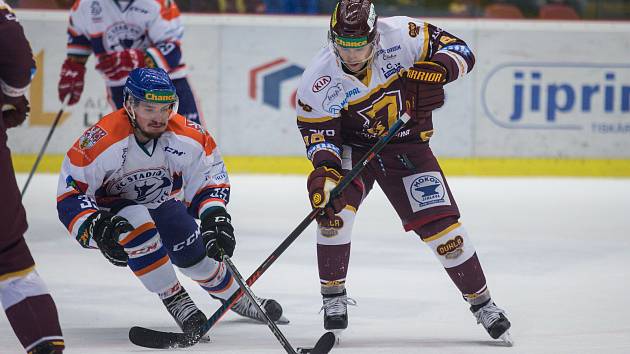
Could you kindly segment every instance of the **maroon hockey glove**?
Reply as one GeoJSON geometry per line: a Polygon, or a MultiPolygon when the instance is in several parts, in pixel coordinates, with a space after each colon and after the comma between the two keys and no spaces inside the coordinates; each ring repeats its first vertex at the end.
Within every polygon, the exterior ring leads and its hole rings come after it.
{"type": "Polygon", "coordinates": [[[79,101],[84,87],[85,65],[77,62],[69,58],[67,58],[62,65],[60,79],[58,86],[58,92],[60,101],[63,101],[66,95],[71,95],[67,105],[74,105],[79,101]]]}
{"type": "Polygon", "coordinates": [[[202,237],[206,246],[207,256],[221,262],[224,254],[230,257],[233,255],[236,243],[234,235],[234,229],[231,223],[231,217],[224,208],[218,208],[207,211],[202,215],[201,226],[202,237]]]}
{"type": "Polygon", "coordinates": [[[443,86],[447,81],[447,70],[438,63],[424,61],[426,62],[417,62],[405,72],[404,78],[405,100],[406,110],[412,118],[423,119],[432,111],[442,106],[445,98],[444,93],[443,86]]]}
{"type": "Polygon", "coordinates": [[[25,96],[15,97],[4,96],[4,102],[1,108],[2,110],[2,117],[5,125],[7,129],[15,127],[21,125],[25,121],[29,114],[30,110],[30,106],[28,101],[25,96]]]}
{"type": "Polygon", "coordinates": [[[128,260],[128,256],[122,245],[118,243],[121,234],[134,230],[133,226],[124,218],[115,214],[104,211],[97,211],[88,217],[79,231],[77,239],[83,247],[89,248],[89,240],[93,239],[106,259],[115,266],[126,267],[128,260]]]}
{"type": "Polygon", "coordinates": [[[334,215],[340,212],[347,204],[343,193],[334,198],[328,207],[326,207],[330,199],[330,193],[340,182],[343,176],[337,169],[325,166],[320,166],[312,171],[309,176],[307,182],[307,187],[309,194],[309,199],[313,208],[324,208],[322,213],[317,217],[318,223],[325,224],[327,220],[334,220],[334,215]]]}
{"type": "Polygon", "coordinates": [[[133,69],[145,66],[145,55],[144,51],[137,49],[126,49],[126,50],[109,54],[104,54],[98,57],[98,63],[95,68],[98,70],[110,80],[115,81],[125,79],[133,69]]]}

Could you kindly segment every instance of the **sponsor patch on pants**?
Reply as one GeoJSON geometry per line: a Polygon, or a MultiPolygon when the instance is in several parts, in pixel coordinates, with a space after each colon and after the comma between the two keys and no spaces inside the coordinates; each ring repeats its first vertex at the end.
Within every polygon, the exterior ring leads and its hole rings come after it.
{"type": "Polygon", "coordinates": [[[446,186],[441,174],[438,172],[426,172],[404,177],[403,180],[404,186],[413,212],[417,212],[432,207],[446,205],[452,205],[447,191],[446,186]]]}

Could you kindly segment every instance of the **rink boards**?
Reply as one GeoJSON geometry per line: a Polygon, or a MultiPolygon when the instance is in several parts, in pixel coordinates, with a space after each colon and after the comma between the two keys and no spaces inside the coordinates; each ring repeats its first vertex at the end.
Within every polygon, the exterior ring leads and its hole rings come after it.
{"type": "MultiPolygon", "coordinates": [[[[561,175],[630,176],[630,65],[626,60],[630,55],[630,23],[581,22],[427,19],[433,23],[465,39],[478,56],[475,70],[469,75],[447,86],[447,104],[434,114],[435,133],[431,145],[448,173],[470,175],[561,175]]],[[[295,124],[295,92],[302,72],[316,52],[326,44],[327,17],[183,15],[186,31],[182,46],[191,84],[197,95],[207,126],[217,140],[231,170],[237,172],[303,173],[309,169],[301,139],[295,124]]],[[[10,141],[18,171],[28,171],[60,106],[56,88],[61,64],[65,57],[65,32],[67,13],[60,11],[19,11],[18,15],[31,42],[38,66],[30,94],[33,113],[27,125],[11,131],[10,141]]],[[[84,129],[110,110],[102,80],[93,68],[95,62],[92,57],[88,63],[86,87],[80,102],[65,115],[50,144],[42,166],[44,170],[55,171],[63,154],[84,129]]]]}

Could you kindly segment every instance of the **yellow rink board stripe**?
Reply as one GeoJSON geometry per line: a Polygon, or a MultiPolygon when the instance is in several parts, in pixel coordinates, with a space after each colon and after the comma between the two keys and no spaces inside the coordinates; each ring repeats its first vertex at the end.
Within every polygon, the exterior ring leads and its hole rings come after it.
{"type": "MultiPolygon", "coordinates": [[[[547,159],[525,158],[439,158],[440,163],[447,176],[566,176],[597,177],[630,177],[630,159],[547,159]]],[[[309,161],[305,157],[289,156],[225,156],[225,161],[229,173],[292,174],[307,174],[312,168],[309,161]]],[[[58,173],[63,159],[63,155],[45,155],[38,168],[38,172],[58,173]]],[[[13,163],[16,171],[22,173],[28,173],[33,165],[37,155],[19,155],[13,155],[13,163]]]]}

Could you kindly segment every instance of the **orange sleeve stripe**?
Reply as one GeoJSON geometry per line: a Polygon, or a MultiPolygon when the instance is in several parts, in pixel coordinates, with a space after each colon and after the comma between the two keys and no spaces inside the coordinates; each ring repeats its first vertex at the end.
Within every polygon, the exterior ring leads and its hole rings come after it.
{"type": "Polygon", "coordinates": [[[136,276],[141,276],[146,274],[156,269],[165,264],[169,261],[169,259],[168,255],[165,255],[165,256],[153,263],[148,266],[137,271],[133,271],[136,276]]]}
{"type": "Polygon", "coordinates": [[[200,210],[207,204],[213,202],[220,202],[225,205],[225,200],[218,198],[211,198],[204,200],[199,206],[199,210],[200,210]]]}
{"type": "Polygon", "coordinates": [[[80,4],[80,0],[76,0],[73,5],[71,9],[72,11],[76,11],[78,8],[80,4]]]}
{"type": "Polygon", "coordinates": [[[80,213],[72,219],[68,226],[68,231],[71,232],[72,232],[74,225],[80,218],[86,215],[91,214],[95,212],[94,210],[86,210],[80,213]]]}
{"type": "Polygon", "coordinates": [[[136,228],[130,232],[129,233],[125,238],[119,241],[120,244],[124,246],[141,234],[152,229],[156,228],[155,224],[152,222],[148,222],[144,224],[143,224],[137,228],[136,228]]]}
{"type": "Polygon", "coordinates": [[[169,120],[168,129],[178,135],[185,136],[198,142],[204,149],[206,156],[210,156],[216,147],[216,143],[212,137],[208,134],[203,133],[191,126],[188,126],[186,122],[186,118],[178,114],[169,120]]]}
{"type": "Polygon", "coordinates": [[[133,134],[132,128],[127,118],[123,108],[103,117],[98,123],[87,130],[86,132],[92,130],[99,130],[105,132],[106,134],[96,139],[91,147],[81,147],[80,145],[85,134],[76,141],[70,149],[67,154],[72,164],[79,167],[85,167],[92,163],[99,155],[105,151],[112,145],[121,140],[125,139],[131,134],[133,134]]]}
{"type": "Polygon", "coordinates": [[[65,193],[57,197],[57,202],[60,202],[70,196],[80,194],[79,192],[75,190],[71,190],[71,191],[65,193]]]}
{"type": "Polygon", "coordinates": [[[174,1],[162,0],[157,0],[160,5],[160,14],[162,18],[168,21],[169,21],[180,16],[180,13],[179,9],[174,1]],[[166,6],[169,5],[168,7],[166,6]]]}

